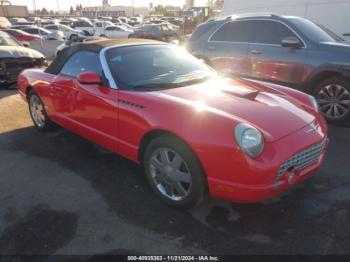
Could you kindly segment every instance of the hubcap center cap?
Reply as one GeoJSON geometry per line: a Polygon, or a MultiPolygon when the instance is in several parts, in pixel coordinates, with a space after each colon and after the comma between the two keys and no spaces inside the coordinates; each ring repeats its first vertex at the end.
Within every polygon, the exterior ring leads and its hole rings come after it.
{"type": "Polygon", "coordinates": [[[168,165],[166,166],[165,167],[165,172],[168,176],[169,175],[174,171],[174,168],[168,165]]]}
{"type": "Polygon", "coordinates": [[[164,178],[165,182],[171,185],[174,184],[174,178],[172,174],[173,174],[174,170],[174,168],[172,166],[168,165],[167,164],[164,168],[164,178]]]}

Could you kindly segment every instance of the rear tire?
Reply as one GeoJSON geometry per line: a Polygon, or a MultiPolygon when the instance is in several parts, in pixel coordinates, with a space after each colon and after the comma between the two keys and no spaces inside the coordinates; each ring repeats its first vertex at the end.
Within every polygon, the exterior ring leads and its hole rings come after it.
{"type": "Polygon", "coordinates": [[[323,81],[318,84],[312,92],[320,106],[320,110],[329,123],[340,125],[346,124],[350,119],[350,80],[345,79],[341,77],[334,77],[323,81]]]}
{"type": "Polygon", "coordinates": [[[38,131],[43,132],[48,132],[53,130],[56,126],[49,118],[46,112],[45,107],[41,99],[38,95],[34,90],[30,90],[29,94],[28,95],[28,103],[30,115],[34,124],[34,125],[38,131]]]}
{"type": "Polygon", "coordinates": [[[179,208],[191,208],[199,205],[207,196],[207,183],[205,174],[197,158],[190,148],[182,141],[174,137],[166,135],[153,139],[147,147],[144,156],[143,165],[147,179],[151,187],[157,196],[168,205],[179,208]]]}

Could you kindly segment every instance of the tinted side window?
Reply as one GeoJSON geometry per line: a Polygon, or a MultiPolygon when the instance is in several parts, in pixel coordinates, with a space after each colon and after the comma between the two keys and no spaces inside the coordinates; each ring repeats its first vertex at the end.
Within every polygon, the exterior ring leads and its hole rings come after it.
{"type": "Polygon", "coordinates": [[[255,42],[258,43],[269,44],[273,44],[280,45],[283,39],[287,37],[296,37],[296,36],[288,27],[281,23],[273,21],[264,21],[260,20],[262,21],[255,21],[256,27],[256,37],[255,42]]]}
{"type": "Polygon", "coordinates": [[[95,72],[99,74],[102,74],[102,67],[100,63],[99,56],[99,54],[97,53],[86,51],[80,51],[71,56],[66,62],[64,66],[62,68],[60,73],[67,76],[76,77],[81,73],[84,72],[95,72]]]}
{"type": "Polygon", "coordinates": [[[203,24],[198,26],[195,30],[193,34],[191,35],[190,40],[191,41],[195,41],[197,40],[216,25],[216,23],[210,22],[203,24]]]}
{"type": "Polygon", "coordinates": [[[5,31],[8,33],[13,36],[19,36],[20,34],[16,31],[5,31]]]}
{"type": "Polygon", "coordinates": [[[91,27],[92,25],[90,23],[82,21],[82,23],[81,21],[79,26],[84,27],[91,27]]]}
{"type": "Polygon", "coordinates": [[[253,29],[252,22],[250,21],[237,21],[233,22],[229,22],[225,24],[212,36],[211,40],[214,41],[220,41],[239,42],[250,42],[253,40],[252,27],[253,29]]]}
{"type": "Polygon", "coordinates": [[[47,26],[46,29],[51,30],[58,30],[58,27],[56,26],[47,26]]]}
{"type": "Polygon", "coordinates": [[[28,33],[35,34],[39,34],[39,30],[37,29],[28,29],[26,30],[28,33]]]}

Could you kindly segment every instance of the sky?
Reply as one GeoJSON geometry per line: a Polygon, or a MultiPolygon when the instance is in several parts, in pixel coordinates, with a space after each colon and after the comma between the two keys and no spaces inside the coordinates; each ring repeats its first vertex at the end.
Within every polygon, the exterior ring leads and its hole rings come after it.
{"type": "MultiPolygon", "coordinates": [[[[92,6],[98,6],[102,5],[102,0],[76,0],[72,1],[66,0],[59,0],[59,6],[60,10],[68,10],[72,4],[73,5],[81,4],[85,7],[92,6]]],[[[160,4],[164,5],[183,6],[186,0],[134,0],[134,6],[148,6],[151,1],[154,5],[160,4]]],[[[57,7],[56,0],[35,0],[36,2],[37,9],[45,7],[47,9],[56,11],[57,7]]],[[[33,10],[33,0],[10,0],[12,4],[17,5],[27,5],[29,10],[33,10]]],[[[131,5],[133,0],[109,0],[109,4],[113,6],[122,5],[131,5]]],[[[195,0],[195,5],[203,5],[207,3],[207,0],[195,0]]]]}

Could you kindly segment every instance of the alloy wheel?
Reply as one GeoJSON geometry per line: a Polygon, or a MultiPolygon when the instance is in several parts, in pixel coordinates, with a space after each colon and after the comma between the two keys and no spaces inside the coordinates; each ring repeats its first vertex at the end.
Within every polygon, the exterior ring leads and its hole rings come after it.
{"type": "Polygon", "coordinates": [[[176,152],[171,149],[167,148],[159,148],[152,154],[150,164],[150,170],[152,181],[160,193],[167,198],[173,201],[180,201],[187,197],[191,190],[191,182],[192,184],[191,174],[189,168],[187,164],[181,156],[176,152]]]}
{"type": "Polygon", "coordinates": [[[30,107],[30,112],[33,119],[33,120],[38,127],[43,127],[45,123],[45,120],[44,107],[39,98],[37,95],[32,95],[30,98],[30,103],[29,101],[30,107]]]}
{"type": "Polygon", "coordinates": [[[318,93],[316,98],[321,110],[326,117],[332,119],[340,119],[349,112],[350,108],[350,93],[346,88],[341,85],[337,84],[329,84],[322,87],[318,93]]]}

